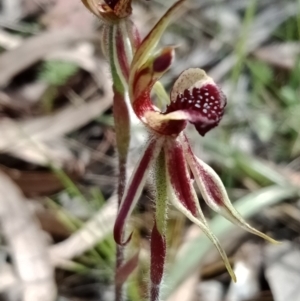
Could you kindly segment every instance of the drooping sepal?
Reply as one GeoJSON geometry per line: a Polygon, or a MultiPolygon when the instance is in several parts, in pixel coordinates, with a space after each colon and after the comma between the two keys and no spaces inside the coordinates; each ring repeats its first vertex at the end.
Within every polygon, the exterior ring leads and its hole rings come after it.
{"type": "Polygon", "coordinates": [[[186,137],[181,140],[183,140],[187,161],[204,200],[211,209],[220,214],[233,223],[249,232],[259,236],[273,243],[278,243],[276,241],[265,234],[257,230],[248,224],[239,213],[233,206],[228,196],[225,188],[221,180],[215,171],[208,165],[194,155],[191,149],[188,141],[186,137]]]}
{"type": "Polygon", "coordinates": [[[170,185],[172,189],[181,203],[192,215],[196,217],[200,209],[199,208],[198,201],[193,189],[192,188],[192,181],[184,155],[182,147],[179,141],[169,139],[166,144],[165,151],[167,170],[167,178],[169,179],[170,185]]]}
{"type": "Polygon", "coordinates": [[[125,245],[129,242],[131,238],[131,233],[128,238],[124,239],[124,229],[127,218],[129,217],[138,201],[145,183],[148,174],[152,165],[159,153],[161,149],[164,138],[158,139],[152,137],[147,144],[144,153],[138,163],[133,173],[125,191],[120,205],[115,224],[114,229],[114,238],[117,244],[121,245],[125,245]]]}
{"type": "Polygon", "coordinates": [[[177,115],[194,124],[198,132],[203,136],[210,130],[218,125],[223,116],[226,103],[226,97],[220,89],[214,82],[213,79],[207,76],[204,70],[196,68],[192,68],[184,71],[175,82],[171,92],[171,101],[166,110],[165,115],[171,117],[170,113],[177,113],[177,115]]]}
{"type": "Polygon", "coordinates": [[[170,199],[175,208],[182,212],[185,216],[199,227],[215,246],[220,254],[223,261],[232,279],[236,282],[236,277],[232,269],[227,256],[216,237],[209,228],[206,220],[200,207],[198,199],[193,185],[193,181],[191,177],[190,171],[186,163],[184,150],[181,145],[180,141],[177,141],[176,145],[170,145],[165,149],[167,166],[167,176],[170,199]]]}

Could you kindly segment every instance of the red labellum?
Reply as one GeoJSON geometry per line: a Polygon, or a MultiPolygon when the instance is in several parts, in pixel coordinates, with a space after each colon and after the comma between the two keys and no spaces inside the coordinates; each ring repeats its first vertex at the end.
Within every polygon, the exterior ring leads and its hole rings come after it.
{"type": "Polygon", "coordinates": [[[189,89],[185,89],[182,93],[178,94],[175,100],[170,103],[167,107],[165,114],[180,110],[185,111],[190,115],[189,121],[194,124],[198,132],[203,136],[210,130],[218,125],[224,113],[224,109],[226,105],[226,98],[222,91],[215,85],[211,83],[209,83],[199,87],[195,86],[189,89]]]}

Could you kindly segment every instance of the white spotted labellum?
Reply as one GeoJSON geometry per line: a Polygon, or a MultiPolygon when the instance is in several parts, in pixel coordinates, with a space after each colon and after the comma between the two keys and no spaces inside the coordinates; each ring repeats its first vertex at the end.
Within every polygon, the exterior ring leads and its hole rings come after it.
{"type": "Polygon", "coordinates": [[[140,196],[150,169],[154,168],[154,178],[156,195],[155,216],[155,221],[151,236],[150,295],[150,300],[154,301],[159,300],[160,287],[163,277],[166,254],[166,239],[165,235],[167,206],[170,202],[189,219],[200,227],[217,248],[233,280],[235,280],[235,276],[232,270],[227,257],[214,234],[210,230],[202,211],[193,185],[194,179],[206,203],[215,211],[221,214],[234,223],[253,233],[273,242],[271,238],[251,227],[232,206],[222,182],[214,170],[194,155],[188,140],[183,132],[188,122],[192,123],[200,135],[204,136],[207,132],[218,125],[223,115],[226,104],[226,97],[212,79],[202,69],[189,69],[183,72],[176,81],[171,91],[170,102],[165,111],[161,112],[151,101],[150,94],[154,85],[170,66],[174,58],[174,47],[167,47],[154,53],[154,50],[169,21],[180,8],[184,0],[180,0],[171,7],[145,38],[137,49],[130,67],[129,82],[129,89],[132,106],[136,114],[149,130],[150,135],[149,140],[123,195],[114,229],[114,236],[117,243],[123,245],[129,242],[131,235],[124,237],[126,221],[132,212],[140,196]]]}

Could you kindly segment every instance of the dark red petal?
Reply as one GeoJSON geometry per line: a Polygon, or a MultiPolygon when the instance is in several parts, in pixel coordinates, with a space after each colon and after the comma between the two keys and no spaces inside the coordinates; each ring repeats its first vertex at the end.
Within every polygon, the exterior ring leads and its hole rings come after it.
{"type": "Polygon", "coordinates": [[[189,114],[189,121],[194,124],[198,132],[203,136],[210,130],[218,125],[224,113],[224,109],[226,105],[226,97],[223,93],[218,86],[210,83],[204,85],[200,88],[196,87],[189,89],[185,89],[183,93],[177,95],[176,100],[171,102],[167,107],[165,114],[167,114],[178,110],[182,110],[189,114]]]}
{"type": "Polygon", "coordinates": [[[166,151],[168,174],[169,174],[170,182],[178,198],[183,205],[195,216],[197,216],[197,206],[194,200],[192,184],[192,180],[190,176],[190,171],[187,165],[185,157],[184,151],[180,143],[176,141],[170,145],[168,145],[166,151]]]}
{"type": "Polygon", "coordinates": [[[164,270],[166,255],[166,241],[165,236],[160,233],[157,228],[155,223],[152,231],[151,238],[151,252],[150,275],[151,282],[150,293],[150,300],[155,301],[159,300],[159,296],[161,288],[161,283],[163,278],[164,270]]]}
{"type": "Polygon", "coordinates": [[[161,147],[161,140],[151,139],[147,146],[145,151],[142,157],[138,163],[136,168],[132,175],[129,183],[126,189],[122,199],[114,227],[114,238],[117,244],[121,245],[125,245],[130,241],[132,233],[124,242],[124,231],[125,223],[128,217],[131,213],[135,206],[139,198],[143,188],[150,168],[152,163],[155,159],[159,152],[161,147]]]}
{"type": "Polygon", "coordinates": [[[192,150],[189,142],[186,136],[184,136],[184,141],[187,157],[187,161],[190,167],[194,178],[195,178],[204,199],[208,206],[213,207],[215,203],[217,207],[221,208],[224,204],[224,189],[222,189],[220,180],[216,173],[214,173],[210,167],[202,161],[197,158],[194,154],[192,150]]]}

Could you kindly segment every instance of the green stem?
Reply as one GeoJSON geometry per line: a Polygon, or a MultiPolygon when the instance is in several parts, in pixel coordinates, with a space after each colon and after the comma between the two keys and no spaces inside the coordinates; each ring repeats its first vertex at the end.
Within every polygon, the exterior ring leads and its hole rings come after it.
{"type": "MultiPolygon", "coordinates": [[[[113,109],[114,122],[115,126],[116,142],[118,157],[118,162],[119,164],[118,169],[119,173],[118,178],[118,205],[120,205],[126,184],[126,175],[127,161],[130,139],[130,117],[126,99],[128,89],[126,80],[124,74],[126,70],[122,70],[122,64],[119,60],[123,58],[127,59],[127,63],[129,64],[132,58],[132,51],[126,31],[125,21],[121,21],[117,24],[110,25],[108,32],[108,51],[112,77],[114,94],[113,109]],[[119,44],[124,45],[124,53],[119,53],[120,49],[119,44]]],[[[121,267],[124,261],[124,247],[121,246],[117,246],[116,257],[116,272],[121,267]]],[[[123,298],[123,283],[116,283],[115,290],[115,301],[121,301],[123,298]]]]}

